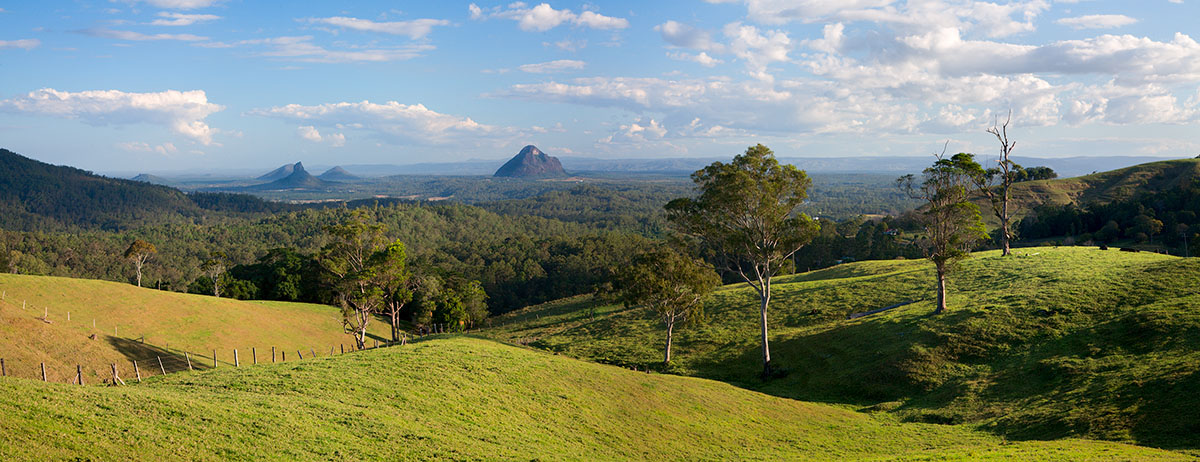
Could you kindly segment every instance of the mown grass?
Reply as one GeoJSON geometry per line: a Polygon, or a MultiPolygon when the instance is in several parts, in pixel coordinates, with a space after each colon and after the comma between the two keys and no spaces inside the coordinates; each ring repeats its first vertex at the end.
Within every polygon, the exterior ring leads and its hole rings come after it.
{"type": "Polygon", "coordinates": [[[74,386],[15,379],[0,380],[0,452],[9,460],[229,460],[797,460],[864,459],[961,460],[1026,458],[1083,460],[1184,459],[1181,454],[1114,443],[1079,440],[1007,443],[999,437],[967,427],[898,422],[888,415],[869,415],[837,407],[779,398],[703,379],[636,372],[466,337],[427,340],[408,345],[296,362],[173,374],[125,387],[74,386]]]}
{"type": "MultiPolygon", "coordinates": [[[[925,261],[860,262],[778,279],[770,313],[773,361],[790,372],[786,377],[765,382],[755,378],[760,368],[754,293],[736,284],[719,291],[707,305],[708,323],[677,331],[674,372],[720,380],[779,396],[848,405],[872,412],[885,412],[909,421],[977,424],[1009,438],[1039,440],[1078,437],[1099,438],[1194,451],[1200,447],[1200,367],[1200,262],[1147,253],[1131,253],[1078,247],[1017,249],[1015,257],[1003,258],[996,252],[983,252],[964,262],[952,277],[949,313],[932,316],[933,267],[925,261]],[[918,302],[878,315],[847,321],[846,315],[913,300],[918,302]]],[[[529,308],[498,319],[489,334],[504,339],[525,339],[535,346],[581,358],[636,367],[654,366],[661,357],[662,328],[645,310],[600,306],[594,319],[584,314],[595,302],[582,297],[529,308]]]]}
{"type": "MultiPolygon", "coordinates": [[[[84,367],[85,383],[111,377],[110,363],[129,367],[131,360],[138,359],[144,375],[156,373],[159,367],[144,360],[162,356],[168,370],[187,369],[183,352],[190,352],[194,367],[211,367],[212,351],[216,348],[218,364],[233,365],[233,349],[238,349],[242,363],[252,363],[251,348],[257,348],[259,361],[270,361],[270,347],[276,347],[281,358],[286,351],[289,359],[297,358],[298,352],[328,354],[329,348],[340,344],[353,345],[352,337],[343,333],[339,309],[330,306],[282,302],[248,302],[205,296],[161,291],[112,282],[55,277],[0,274],[0,287],[4,298],[0,302],[0,358],[4,359],[8,374],[27,378],[40,377],[39,363],[45,362],[49,381],[68,382],[74,379],[76,364],[84,367]],[[48,312],[50,324],[38,319],[48,312]]],[[[371,332],[383,334],[389,332],[386,324],[376,322],[371,332]]]]}

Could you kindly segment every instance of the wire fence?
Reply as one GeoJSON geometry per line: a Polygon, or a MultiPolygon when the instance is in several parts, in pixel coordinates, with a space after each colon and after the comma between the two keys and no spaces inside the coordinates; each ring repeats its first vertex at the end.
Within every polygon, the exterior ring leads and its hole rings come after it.
{"type": "MultiPolygon", "coordinates": [[[[254,347],[244,350],[225,348],[199,352],[171,347],[165,339],[161,346],[148,342],[145,335],[131,338],[119,336],[120,327],[114,324],[111,336],[104,334],[111,345],[127,357],[122,362],[103,364],[72,364],[62,361],[34,361],[5,358],[0,351],[0,377],[29,379],[49,382],[85,385],[98,384],[121,385],[151,377],[181,372],[212,369],[222,367],[239,367],[326,357],[359,351],[407,344],[411,335],[404,331],[397,342],[373,338],[364,342],[363,348],[358,348],[357,343],[329,345],[328,349],[312,347],[292,350],[273,346],[261,349],[254,347]]],[[[41,321],[53,325],[49,307],[35,307],[23,300],[19,309],[41,321]]],[[[411,334],[413,340],[429,335],[447,332],[446,324],[433,324],[419,329],[411,334]]],[[[8,302],[6,291],[0,291],[0,301],[11,306],[18,304],[8,302]]],[[[72,321],[70,311],[64,311],[65,322],[79,322],[78,316],[72,321]]],[[[101,334],[97,331],[89,337],[95,341],[101,334]]],[[[97,319],[91,318],[90,323],[97,329],[97,319]]]]}

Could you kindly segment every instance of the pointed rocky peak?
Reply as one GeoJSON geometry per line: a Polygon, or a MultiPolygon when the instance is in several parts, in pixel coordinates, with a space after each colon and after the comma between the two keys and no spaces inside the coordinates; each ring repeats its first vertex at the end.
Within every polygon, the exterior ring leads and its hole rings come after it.
{"type": "Polygon", "coordinates": [[[567,176],[558,159],[543,152],[534,145],[527,145],[514,157],[497,170],[494,176],[499,177],[534,178],[551,178],[567,176]]]}

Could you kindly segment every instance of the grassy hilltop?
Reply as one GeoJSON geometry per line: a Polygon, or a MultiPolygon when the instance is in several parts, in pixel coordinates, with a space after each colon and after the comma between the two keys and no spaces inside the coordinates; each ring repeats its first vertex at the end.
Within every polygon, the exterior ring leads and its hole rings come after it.
{"type": "MultiPolygon", "coordinates": [[[[1200,448],[1200,415],[1185,410],[1200,409],[1200,281],[1200,260],[1090,248],[1016,248],[1016,256],[1002,259],[997,252],[983,252],[964,262],[950,280],[950,309],[944,316],[933,316],[933,268],[927,261],[865,261],[777,279],[770,315],[773,361],[791,372],[785,377],[764,383],[755,378],[760,366],[755,313],[757,300],[743,285],[728,285],[707,304],[708,324],[676,331],[675,372],[726,381],[771,394],[805,400],[850,404],[867,411],[886,411],[909,421],[976,424],[1015,439],[1046,439],[1081,436],[1192,450],[1200,448]],[[847,321],[846,315],[915,300],[912,304],[877,315],[847,321]]],[[[602,305],[585,296],[528,308],[497,319],[491,335],[582,358],[617,364],[644,366],[661,362],[662,327],[645,310],[602,305]]]]}
{"type": "MultiPolygon", "coordinates": [[[[141,288],[122,283],[57,277],[0,274],[0,285],[4,298],[0,303],[0,358],[5,359],[8,374],[27,378],[40,377],[39,362],[46,362],[48,380],[60,382],[72,381],[76,364],[84,366],[85,383],[112,376],[108,365],[113,363],[129,367],[129,360],[138,359],[143,375],[157,372],[157,363],[147,364],[146,359],[162,355],[168,370],[185,368],[184,351],[190,352],[195,367],[212,366],[212,350],[217,348],[219,364],[233,364],[233,349],[237,349],[244,364],[251,362],[251,347],[257,347],[260,361],[270,361],[270,349],[273,345],[293,359],[299,349],[307,356],[314,347],[321,354],[327,354],[330,346],[341,343],[353,345],[352,336],[343,333],[339,309],[330,306],[283,302],[250,302],[141,288]],[[39,319],[48,311],[50,324],[39,319]]],[[[372,332],[389,333],[386,324],[376,323],[372,332]]]]}
{"type": "Polygon", "coordinates": [[[845,459],[967,460],[1026,458],[1076,460],[1185,459],[1180,454],[1107,442],[1076,440],[1012,443],[966,427],[897,422],[886,416],[874,416],[832,406],[774,397],[707,380],[636,372],[508,346],[485,340],[460,337],[297,362],[174,374],[124,388],[82,387],[22,380],[0,380],[0,450],[9,460],[100,459],[452,460],[812,460],[845,459]]]}
{"type": "MultiPolygon", "coordinates": [[[[1200,159],[1180,159],[1145,163],[1115,170],[1068,178],[1022,182],[1014,184],[1011,192],[1017,218],[1025,216],[1036,206],[1044,204],[1059,205],[1073,204],[1082,205],[1094,202],[1105,203],[1129,198],[1139,193],[1158,192],[1189,184],[1195,179],[1200,177],[1200,159]]],[[[984,218],[990,222],[995,221],[984,199],[977,201],[984,213],[984,218]]]]}

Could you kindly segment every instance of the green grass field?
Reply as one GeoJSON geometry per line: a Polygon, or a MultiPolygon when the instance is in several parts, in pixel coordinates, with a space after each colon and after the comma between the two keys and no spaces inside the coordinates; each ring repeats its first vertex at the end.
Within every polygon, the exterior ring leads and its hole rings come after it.
{"type": "MultiPolygon", "coordinates": [[[[1047,204],[1063,205],[1068,204],[1084,205],[1093,202],[1105,203],[1130,197],[1139,192],[1161,191],[1187,184],[1200,176],[1200,159],[1180,159],[1140,164],[1116,170],[1069,178],[1023,182],[1015,184],[1012,189],[1015,217],[1020,218],[1029,213],[1036,205],[1047,204]]],[[[983,218],[993,225],[997,222],[986,203],[981,198],[977,203],[985,213],[983,218]]]]}
{"type": "Polygon", "coordinates": [[[172,374],[123,387],[75,386],[16,379],[0,380],[0,452],[9,460],[225,460],[795,460],[799,459],[938,460],[1020,459],[1061,460],[1186,460],[1182,454],[1115,443],[1080,440],[1008,443],[999,437],[967,427],[900,422],[887,414],[871,415],[838,407],[775,397],[708,380],[631,371],[467,337],[452,337],[305,361],[172,374]]]}
{"type": "MultiPolygon", "coordinates": [[[[157,363],[146,364],[148,358],[163,357],[167,370],[187,369],[184,352],[189,352],[195,367],[211,367],[214,348],[220,365],[233,365],[233,349],[238,349],[241,362],[252,362],[251,348],[257,348],[259,361],[270,361],[270,347],[276,347],[281,359],[284,352],[293,360],[301,350],[306,357],[315,349],[318,354],[328,354],[329,348],[340,344],[353,345],[352,336],[343,334],[339,309],[330,306],[281,302],[248,302],[140,288],[122,283],[54,277],[0,274],[0,287],[4,298],[0,302],[0,358],[4,359],[8,375],[40,379],[40,363],[46,363],[48,381],[69,382],[74,379],[76,364],[84,367],[85,383],[111,376],[110,363],[129,366],[131,360],[138,359],[143,375],[158,373],[157,363]],[[49,323],[40,320],[48,312],[49,323]]],[[[376,322],[371,330],[386,336],[389,330],[386,324],[376,322]]]]}
{"type": "MultiPolygon", "coordinates": [[[[720,380],[777,396],[845,405],[868,412],[883,412],[906,421],[973,424],[1010,439],[1047,440],[1071,437],[1098,438],[1196,452],[1200,442],[1200,382],[1200,260],[1079,247],[1017,249],[1013,258],[1001,258],[997,252],[983,252],[964,262],[950,280],[949,312],[933,317],[933,269],[926,261],[878,261],[854,263],[777,280],[770,315],[773,361],[790,372],[786,377],[765,382],[756,378],[761,366],[756,322],[757,298],[742,285],[726,286],[707,303],[708,323],[677,330],[672,372],[720,380]],[[847,321],[846,315],[914,300],[918,302],[874,316],[847,321]]],[[[585,296],[532,307],[498,318],[488,335],[586,359],[634,367],[654,366],[661,360],[662,326],[643,309],[599,305],[585,296]]]]}

